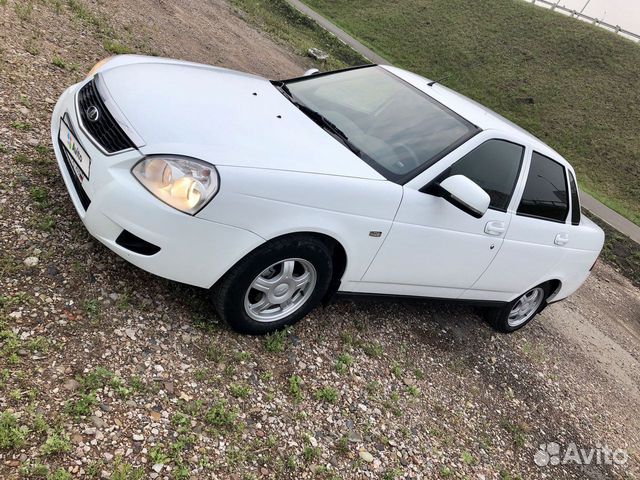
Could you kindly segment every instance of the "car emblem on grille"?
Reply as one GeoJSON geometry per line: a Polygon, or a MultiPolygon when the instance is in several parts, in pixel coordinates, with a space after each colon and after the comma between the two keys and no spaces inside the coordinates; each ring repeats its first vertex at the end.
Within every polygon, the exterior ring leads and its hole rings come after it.
{"type": "Polygon", "coordinates": [[[94,122],[98,121],[100,114],[100,113],[99,109],[95,106],[91,106],[86,109],[86,115],[89,121],[94,122]]]}

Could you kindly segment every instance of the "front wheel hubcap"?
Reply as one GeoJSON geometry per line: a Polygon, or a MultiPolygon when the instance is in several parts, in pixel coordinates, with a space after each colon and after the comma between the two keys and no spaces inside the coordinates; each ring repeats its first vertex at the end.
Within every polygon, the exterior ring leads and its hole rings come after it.
{"type": "Polygon", "coordinates": [[[519,326],[530,319],[535,314],[542,303],[544,296],[544,290],[540,287],[535,287],[521,296],[512,308],[508,318],[508,326],[515,327],[519,326]]]}
{"type": "Polygon", "coordinates": [[[316,269],[309,261],[299,258],[290,258],[275,263],[260,273],[252,282],[246,292],[244,302],[245,311],[250,318],[259,322],[272,322],[280,320],[300,309],[307,301],[315,288],[317,277],[316,269]]]}

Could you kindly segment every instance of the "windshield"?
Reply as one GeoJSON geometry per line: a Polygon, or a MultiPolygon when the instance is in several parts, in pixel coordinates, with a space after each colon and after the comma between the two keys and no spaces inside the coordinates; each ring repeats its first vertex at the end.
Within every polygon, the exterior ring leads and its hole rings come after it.
{"type": "Polygon", "coordinates": [[[326,75],[312,76],[285,82],[285,90],[297,106],[312,119],[336,136],[340,136],[346,145],[388,179],[401,183],[438,160],[441,156],[476,131],[474,126],[427,95],[379,66],[344,71],[326,75]]]}

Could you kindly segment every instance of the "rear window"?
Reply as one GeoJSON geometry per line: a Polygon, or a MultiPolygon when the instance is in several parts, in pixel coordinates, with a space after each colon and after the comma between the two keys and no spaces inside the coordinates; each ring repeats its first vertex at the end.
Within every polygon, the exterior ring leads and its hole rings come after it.
{"type": "Polygon", "coordinates": [[[571,218],[572,225],[579,225],[581,218],[581,209],[576,182],[573,174],[570,171],[569,176],[572,209],[571,218]]]}
{"type": "Polygon", "coordinates": [[[564,166],[541,154],[534,152],[532,156],[530,168],[524,192],[516,214],[557,222],[565,222],[569,209],[568,205],[567,184],[564,166]]]}

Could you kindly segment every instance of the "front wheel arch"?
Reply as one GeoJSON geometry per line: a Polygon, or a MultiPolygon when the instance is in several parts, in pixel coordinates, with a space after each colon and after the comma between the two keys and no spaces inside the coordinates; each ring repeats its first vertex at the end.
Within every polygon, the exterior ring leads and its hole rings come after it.
{"type": "MultiPolygon", "coordinates": [[[[338,240],[331,236],[323,233],[308,231],[302,231],[300,232],[292,232],[271,238],[256,247],[237,260],[227,271],[231,270],[246,257],[255,251],[266,247],[270,244],[277,241],[293,239],[297,237],[312,238],[320,239],[331,251],[333,267],[333,273],[329,289],[324,299],[324,303],[331,300],[339,288],[341,280],[347,266],[347,254],[345,248],[338,240]]],[[[210,288],[213,289],[219,284],[226,274],[226,273],[210,288]]]]}
{"type": "Polygon", "coordinates": [[[330,248],[320,238],[303,235],[291,235],[266,242],[243,258],[217,282],[211,292],[214,306],[220,317],[234,330],[241,333],[258,334],[269,333],[293,324],[300,320],[321,303],[329,287],[332,278],[333,262],[330,248]],[[300,280],[311,273],[312,285],[305,294],[302,289],[303,283],[298,283],[296,278],[300,280]],[[310,268],[305,272],[301,272],[297,267],[304,268],[305,263],[310,268]],[[293,304],[295,308],[287,310],[293,304]]]}

